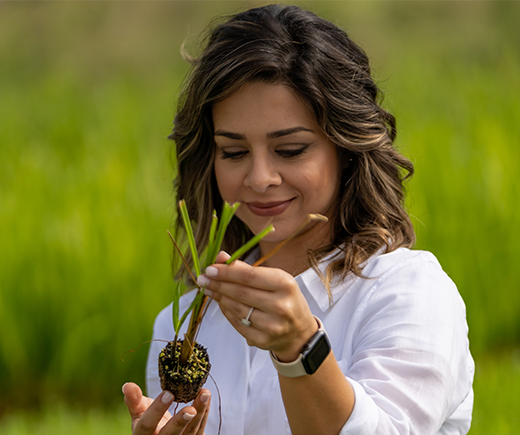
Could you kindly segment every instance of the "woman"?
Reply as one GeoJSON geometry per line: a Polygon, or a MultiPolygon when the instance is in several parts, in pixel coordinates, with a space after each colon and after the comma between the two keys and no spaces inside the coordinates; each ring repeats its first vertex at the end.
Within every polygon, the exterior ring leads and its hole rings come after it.
{"type": "MultiPolygon", "coordinates": [[[[208,405],[217,391],[210,381],[192,405],[179,411],[159,433],[217,433],[221,421],[223,434],[466,434],[471,421],[473,364],[468,345],[464,305],[454,285],[430,253],[410,250],[415,240],[412,225],[403,207],[403,181],[413,173],[413,165],[392,147],[396,134],[394,117],[379,106],[379,91],[372,79],[366,54],[333,24],[295,6],[267,6],[240,13],[211,31],[205,50],[195,62],[182,96],[172,136],[177,145],[179,167],[178,196],[186,199],[191,217],[198,223],[196,236],[199,247],[206,244],[212,209],[220,210],[223,200],[242,203],[227,234],[223,248],[230,253],[271,221],[275,228],[245,260],[225,265],[228,255],[224,251],[198,280],[212,300],[197,340],[209,348],[213,376],[220,392],[221,407],[208,405]],[[328,223],[312,222],[259,268],[250,265],[301,227],[310,212],[328,216],[328,223]]],[[[151,344],[147,376],[149,394],[158,400],[146,399],[135,384],[124,385],[125,399],[133,419],[135,435],[157,433],[169,416],[163,416],[174,397],[161,391],[156,366],[161,342],[151,344]]],[[[172,339],[171,306],[157,316],[153,338],[172,339]]]]}

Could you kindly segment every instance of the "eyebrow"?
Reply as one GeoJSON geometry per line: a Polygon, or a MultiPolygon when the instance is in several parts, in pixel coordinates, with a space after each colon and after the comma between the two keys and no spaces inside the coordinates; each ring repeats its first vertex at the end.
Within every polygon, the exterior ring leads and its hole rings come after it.
{"type": "MultiPolygon", "coordinates": [[[[308,132],[314,133],[314,131],[310,129],[301,126],[297,126],[286,129],[276,131],[267,133],[266,136],[269,139],[274,139],[289,135],[303,131],[308,132]]],[[[219,129],[214,132],[214,136],[221,136],[226,137],[230,139],[237,140],[245,140],[246,136],[240,133],[230,132],[219,129]]]]}

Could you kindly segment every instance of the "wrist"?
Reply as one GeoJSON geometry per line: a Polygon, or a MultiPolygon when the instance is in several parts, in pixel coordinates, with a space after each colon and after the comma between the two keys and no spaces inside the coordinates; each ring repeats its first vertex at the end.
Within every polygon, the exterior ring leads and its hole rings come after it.
{"type": "Polygon", "coordinates": [[[316,333],[319,329],[321,325],[321,321],[316,317],[312,315],[311,327],[307,328],[305,332],[298,337],[298,340],[293,340],[291,343],[291,347],[272,351],[272,354],[276,357],[278,361],[285,363],[293,362],[298,359],[303,350],[305,346],[311,339],[316,333]]]}
{"type": "Polygon", "coordinates": [[[283,376],[288,377],[298,377],[307,375],[311,375],[316,372],[331,351],[331,344],[320,320],[316,316],[315,318],[319,328],[318,330],[303,347],[303,349],[296,359],[290,362],[282,362],[271,350],[270,355],[273,363],[278,372],[283,376]]]}

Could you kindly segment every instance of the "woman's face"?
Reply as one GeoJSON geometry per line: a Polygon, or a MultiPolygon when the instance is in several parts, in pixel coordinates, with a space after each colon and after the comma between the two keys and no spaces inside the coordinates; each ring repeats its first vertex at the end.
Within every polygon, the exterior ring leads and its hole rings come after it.
{"type": "MultiPolygon", "coordinates": [[[[267,236],[265,241],[278,242],[288,238],[304,221],[309,213],[319,213],[330,217],[332,206],[338,197],[340,173],[337,148],[320,129],[312,112],[299,96],[288,87],[255,82],[246,84],[228,98],[214,105],[212,110],[216,148],[214,167],[219,190],[222,198],[230,203],[238,202],[242,204],[235,214],[256,234],[266,227],[271,219],[276,231],[267,236]]],[[[310,224],[301,237],[312,237],[314,224],[310,224]]]]}

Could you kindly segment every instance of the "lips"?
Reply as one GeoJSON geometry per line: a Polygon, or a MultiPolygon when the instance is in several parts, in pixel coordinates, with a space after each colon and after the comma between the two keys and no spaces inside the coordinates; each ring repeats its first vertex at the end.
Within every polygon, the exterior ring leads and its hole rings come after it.
{"type": "Polygon", "coordinates": [[[264,203],[260,202],[246,202],[247,206],[251,212],[258,216],[266,217],[271,216],[275,216],[280,214],[284,212],[291,204],[294,198],[289,199],[291,200],[272,202],[268,202],[264,203]]]}

